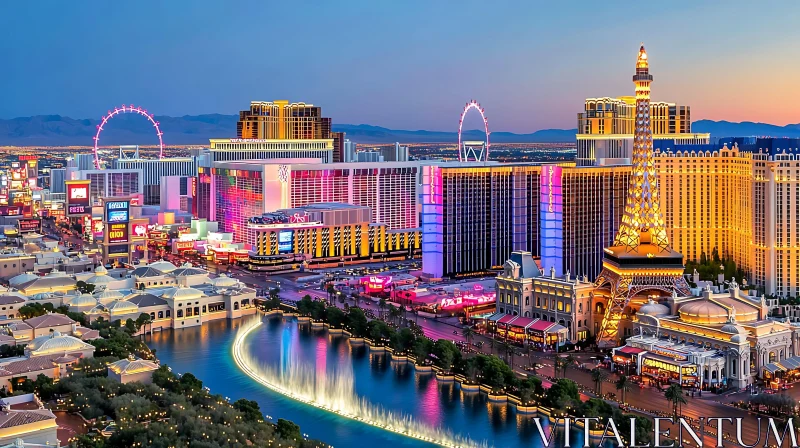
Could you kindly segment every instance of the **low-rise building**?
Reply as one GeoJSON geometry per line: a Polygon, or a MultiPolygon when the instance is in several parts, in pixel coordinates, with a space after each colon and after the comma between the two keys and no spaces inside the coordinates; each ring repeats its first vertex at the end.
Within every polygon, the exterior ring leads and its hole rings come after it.
{"type": "Polygon", "coordinates": [[[60,446],[60,442],[57,437],[57,429],[56,416],[42,404],[34,394],[28,394],[0,399],[0,446],[16,444],[19,440],[24,440],[25,446],[34,446],[38,445],[49,446],[60,446]]]}
{"type": "Polygon", "coordinates": [[[247,223],[245,244],[252,249],[249,259],[250,269],[275,271],[296,269],[301,264],[334,265],[373,261],[413,258],[421,246],[419,229],[392,230],[386,224],[370,222],[373,214],[370,207],[339,203],[318,203],[292,209],[284,209],[250,218],[247,223]]]}
{"type": "Polygon", "coordinates": [[[800,373],[800,327],[768,317],[769,311],[766,301],[742,292],[733,280],[728,290],[716,293],[708,287],[695,296],[679,298],[675,295],[662,303],[650,301],[643,304],[633,304],[627,312],[632,326],[632,335],[627,338],[626,346],[615,349],[615,356],[625,357],[628,352],[644,351],[633,363],[639,373],[655,382],[680,381],[683,386],[702,388],[736,387],[741,388],[753,383],[756,377],[765,378],[800,373]]]}
{"type": "Polygon", "coordinates": [[[497,288],[497,312],[556,323],[568,329],[568,340],[575,342],[587,339],[591,335],[596,333],[592,329],[591,294],[595,286],[585,278],[573,278],[569,273],[557,277],[553,268],[548,276],[544,275],[530,252],[518,251],[512,253],[509,260],[504,263],[503,272],[496,277],[497,288]]]}
{"type": "Polygon", "coordinates": [[[108,365],[108,377],[125,384],[133,382],[139,382],[143,384],[151,384],[153,374],[159,367],[157,362],[140,359],[131,356],[131,357],[117,361],[108,365]]]}

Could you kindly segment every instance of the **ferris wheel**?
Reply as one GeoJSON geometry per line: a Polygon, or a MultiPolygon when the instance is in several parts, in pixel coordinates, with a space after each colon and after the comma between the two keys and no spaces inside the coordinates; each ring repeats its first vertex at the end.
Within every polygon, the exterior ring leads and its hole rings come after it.
{"type": "Polygon", "coordinates": [[[100,135],[110,119],[122,113],[134,113],[142,116],[148,119],[155,129],[159,144],[159,158],[163,158],[164,147],[162,137],[163,134],[157,121],[155,121],[153,114],[149,114],[145,109],[132,105],[123,105],[120,107],[115,107],[113,111],[108,111],[106,115],[102,118],[101,123],[97,127],[97,131],[94,137],[94,150],[93,150],[95,166],[97,169],[101,169],[101,165],[99,155],[99,149],[100,135]]]}
{"type": "Polygon", "coordinates": [[[488,125],[488,120],[485,114],[485,111],[476,100],[470,100],[465,106],[460,116],[458,134],[458,141],[459,161],[488,161],[490,145],[490,133],[488,125]],[[485,130],[485,141],[463,141],[462,134],[464,118],[471,109],[476,109],[481,116],[485,130]]]}

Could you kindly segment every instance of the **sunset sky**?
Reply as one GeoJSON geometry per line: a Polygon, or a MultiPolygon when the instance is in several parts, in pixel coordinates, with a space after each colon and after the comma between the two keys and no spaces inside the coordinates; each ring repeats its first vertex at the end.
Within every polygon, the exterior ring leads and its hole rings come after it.
{"type": "MultiPolygon", "coordinates": [[[[123,2],[89,1],[0,2],[0,83],[4,92],[0,105],[0,118],[56,113],[76,118],[98,118],[115,105],[134,103],[160,115],[235,113],[254,100],[286,99],[316,104],[337,123],[364,123],[399,129],[455,130],[462,106],[473,97],[484,106],[494,131],[530,132],[548,128],[574,128],[585,97],[632,95],[632,78],[639,42],[646,44],[654,77],[652,99],[691,105],[693,119],[766,122],[781,125],[800,122],[800,26],[800,2],[704,1],[635,2],[627,1],[579,2],[487,1],[362,1],[274,2],[170,1],[123,2]]],[[[478,118],[470,117],[466,127],[477,128],[478,118]]]]}

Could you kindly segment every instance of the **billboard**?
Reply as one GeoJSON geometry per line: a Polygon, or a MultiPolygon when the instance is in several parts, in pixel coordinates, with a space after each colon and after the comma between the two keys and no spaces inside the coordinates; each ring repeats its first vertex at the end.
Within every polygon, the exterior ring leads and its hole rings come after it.
{"type": "Polygon", "coordinates": [[[111,200],[105,202],[106,222],[109,223],[128,223],[130,219],[130,200],[111,200]]]}
{"type": "Polygon", "coordinates": [[[371,276],[366,276],[361,278],[361,282],[364,286],[366,293],[377,293],[384,292],[386,288],[392,284],[392,276],[381,276],[373,275],[371,276]]]}
{"type": "Polygon", "coordinates": [[[107,234],[108,232],[108,243],[111,244],[123,243],[127,243],[129,239],[129,230],[128,223],[108,223],[107,234]]]}
{"type": "Polygon", "coordinates": [[[128,255],[128,246],[126,245],[115,245],[113,246],[108,246],[107,254],[110,255],[128,255]]]}
{"type": "Polygon", "coordinates": [[[173,241],[173,245],[176,251],[180,252],[190,250],[194,250],[194,241],[173,241]]]}
{"type": "Polygon", "coordinates": [[[79,216],[91,213],[90,194],[90,181],[86,180],[76,180],[74,181],[66,181],[67,199],[67,216],[79,216]]]}
{"type": "Polygon", "coordinates": [[[197,218],[198,214],[198,210],[197,189],[197,177],[189,177],[190,186],[191,210],[192,216],[197,218]]]}
{"type": "Polygon", "coordinates": [[[278,253],[289,253],[293,252],[293,235],[294,231],[290,230],[283,230],[278,233],[278,253]]]}
{"type": "Polygon", "coordinates": [[[543,165],[540,180],[540,225],[541,259],[542,269],[548,274],[553,267],[556,276],[563,276],[563,208],[562,185],[562,167],[553,165],[543,165]]]}
{"type": "Polygon", "coordinates": [[[104,224],[101,218],[93,218],[91,222],[92,228],[92,232],[94,239],[98,239],[102,237],[104,232],[104,224]]]}
{"type": "Polygon", "coordinates": [[[147,225],[143,223],[132,223],[131,225],[133,236],[137,238],[145,238],[147,235],[147,225]]]}
{"type": "Polygon", "coordinates": [[[41,227],[41,221],[38,219],[19,219],[18,224],[19,232],[22,233],[35,232],[39,232],[41,227]]]}

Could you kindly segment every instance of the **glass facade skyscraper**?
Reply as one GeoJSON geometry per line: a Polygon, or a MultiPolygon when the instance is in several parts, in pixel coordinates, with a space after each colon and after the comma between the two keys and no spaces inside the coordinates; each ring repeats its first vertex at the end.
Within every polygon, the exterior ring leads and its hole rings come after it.
{"type": "Polygon", "coordinates": [[[558,272],[570,271],[574,275],[594,276],[601,270],[603,248],[612,242],[620,221],[630,170],[630,166],[600,167],[576,167],[571,164],[554,166],[550,177],[550,165],[518,164],[499,164],[491,163],[447,163],[422,167],[423,179],[421,196],[423,240],[423,272],[435,278],[483,275],[500,268],[513,251],[527,251],[542,258],[543,263],[561,263],[552,267],[558,272]],[[561,207],[560,217],[555,213],[561,207]]]}

